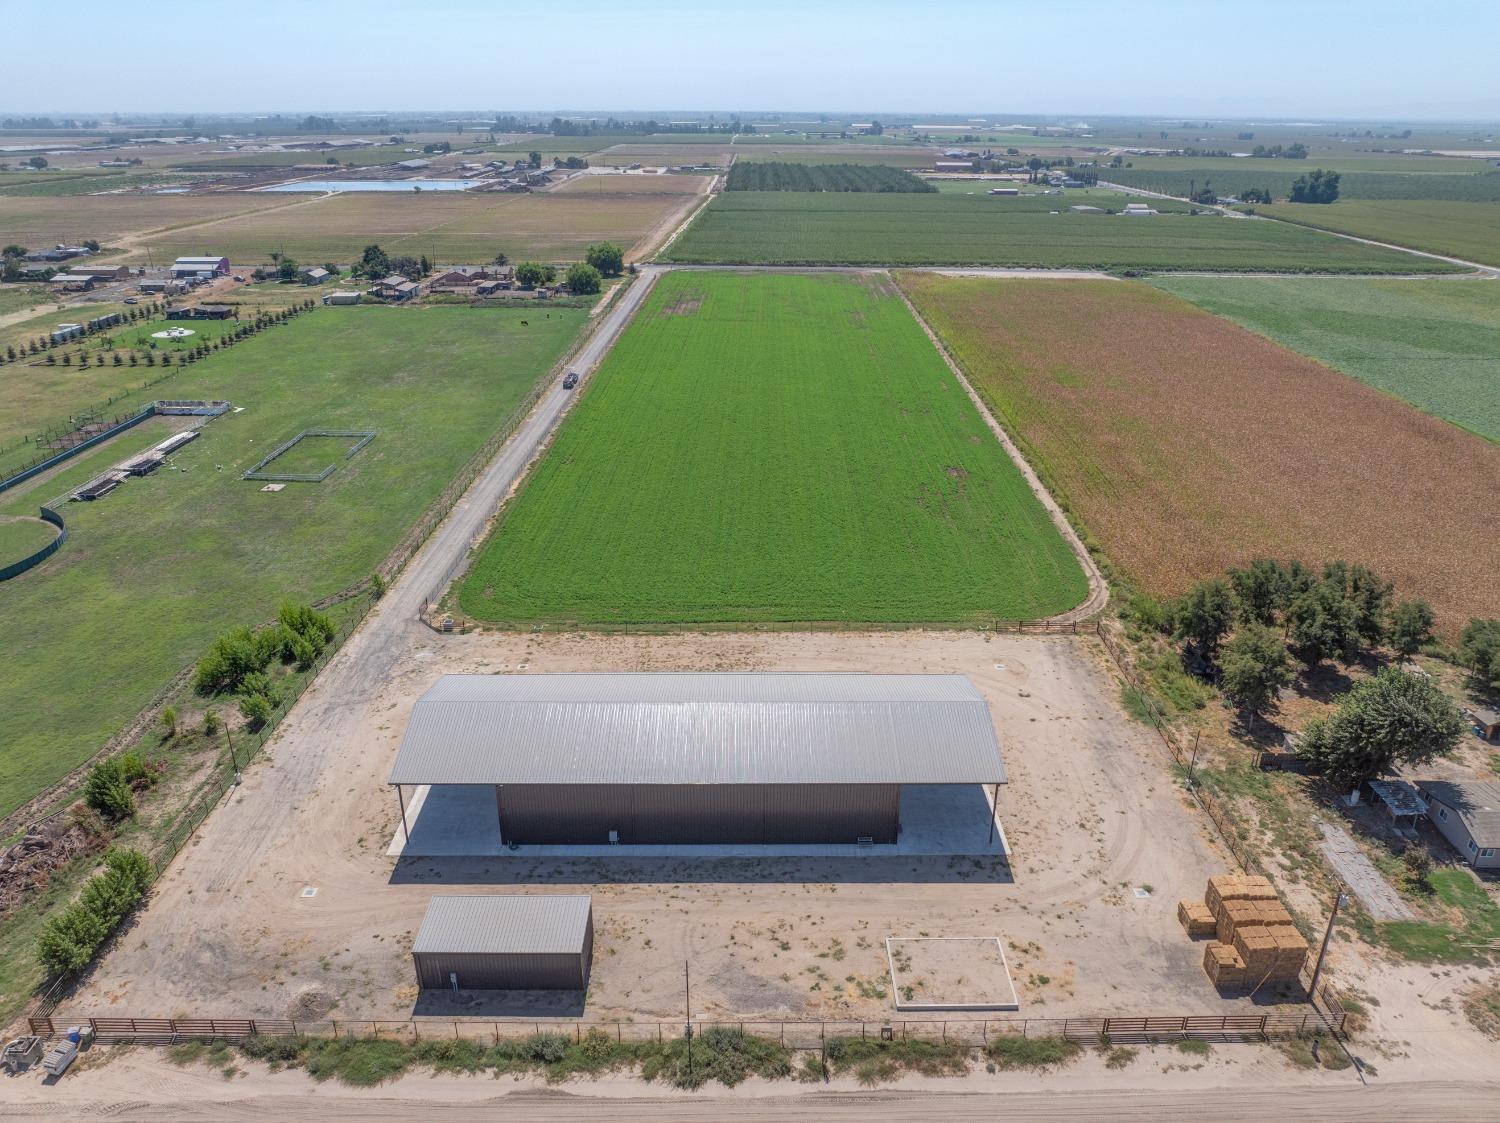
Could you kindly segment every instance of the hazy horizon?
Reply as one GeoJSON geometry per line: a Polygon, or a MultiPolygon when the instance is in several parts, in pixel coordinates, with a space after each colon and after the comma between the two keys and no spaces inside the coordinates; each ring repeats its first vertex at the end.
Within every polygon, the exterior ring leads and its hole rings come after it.
{"type": "Polygon", "coordinates": [[[921,7],[880,0],[834,0],[815,9],[781,0],[730,0],[711,8],[669,0],[624,5],[581,0],[563,9],[503,7],[484,0],[325,0],[260,0],[251,19],[226,23],[186,0],[162,0],[146,13],[95,0],[71,3],[11,0],[2,4],[11,43],[33,45],[8,61],[4,113],[43,114],[373,112],[450,112],[455,102],[483,112],[520,104],[603,105],[621,112],[652,112],[652,107],[738,105],[742,113],[970,114],[962,106],[1006,104],[1001,112],[1037,116],[1168,117],[1287,121],[1488,123],[1500,118],[1500,90],[1489,77],[1500,32],[1500,5],[1464,0],[1419,15],[1399,0],[1270,0],[1255,7],[1211,9],[1181,0],[1148,0],[1128,5],[1081,0],[1048,5],[958,0],[921,7]],[[38,44],[57,44],[69,62],[65,65],[38,44]]]}

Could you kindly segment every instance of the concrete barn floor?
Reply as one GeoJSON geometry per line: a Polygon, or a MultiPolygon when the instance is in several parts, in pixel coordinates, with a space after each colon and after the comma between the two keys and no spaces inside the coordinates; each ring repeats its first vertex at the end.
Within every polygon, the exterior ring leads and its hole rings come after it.
{"type": "Polygon", "coordinates": [[[850,844],[578,845],[525,845],[512,849],[503,841],[493,785],[423,785],[406,803],[406,823],[411,832],[409,841],[400,822],[385,853],[391,857],[451,857],[456,856],[514,858],[600,858],[627,861],[637,858],[886,858],[912,855],[1004,857],[1007,853],[1002,825],[992,814],[988,793],[978,785],[928,785],[903,787],[900,810],[901,828],[897,842],[863,846],[850,844]]]}

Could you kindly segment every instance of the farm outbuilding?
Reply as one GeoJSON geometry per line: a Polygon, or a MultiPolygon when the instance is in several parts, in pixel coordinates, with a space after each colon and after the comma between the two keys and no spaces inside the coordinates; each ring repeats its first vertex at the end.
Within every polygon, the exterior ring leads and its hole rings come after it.
{"type": "MultiPolygon", "coordinates": [[[[444,675],[416,704],[388,780],[394,786],[458,786],[493,793],[468,805],[494,817],[489,827],[510,845],[875,844],[899,841],[903,787],[999,785],[1007,780],[988,704],[962,675],[727,673],[444,675]]],[[[981,797],[969,805],[989,817],[991,805],[981,797]]],[[[402,794],[403,830],[410,837],[402,794]]]]}
{"type": "Polygon", "coordinates": [[[585,894],[555,895],[490,894],[484,895],[441,895],[432,897],[411,951],[418,986],[430,990],[546,990],[583,991],[587,989],[593,948],[593,922],[590,896],[585,894]]]}
{"type": "Polygon", "coordinates": [[[227,257],[219,256],[185,256],[176,259],[172,267],[173,276],[179,277],[196,276],[202,274],[212,274],[227,275],[230,271],[230,264],[227,257]]]}

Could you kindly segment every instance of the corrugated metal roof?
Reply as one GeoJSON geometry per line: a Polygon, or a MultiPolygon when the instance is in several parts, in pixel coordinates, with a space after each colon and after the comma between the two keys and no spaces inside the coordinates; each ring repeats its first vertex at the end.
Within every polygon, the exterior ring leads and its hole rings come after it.
{"type": "Polygon", "coordinates": [[[389,778],[390,783],[484,784],[967,783],[1005,782],[1006,776],[987,702],[962,675],[795,674],[775,673],[445,675],[416,703],[389,778]]]}
{"type": "Polygon", "coordinates": [[[552,895],[491,894],[487,895],[439,895],[432,897],[412,949],[413,953],[471,954],[476,953],[580,953],[583,949],[591,908],[591,897],[586,894],[552,895]]]}

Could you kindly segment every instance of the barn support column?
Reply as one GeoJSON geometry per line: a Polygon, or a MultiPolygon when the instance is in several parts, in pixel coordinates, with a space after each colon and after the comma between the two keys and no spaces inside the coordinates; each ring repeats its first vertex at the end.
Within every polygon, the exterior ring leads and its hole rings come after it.
{"type": "Polygon", "coordinates": [[[992,786],[992,799],[990,803],[989,831],[988,842],[992,844],[995,839],[995,834],[996,818],[998,814],[998,782],[992,786]]]}
{"type": "Polygon", "coordinates": [[[403,847],[410,842],[409,826],[407,822],[403,791],[401,783],[395,785],[400,807],[403,830],[403,847]]]}

